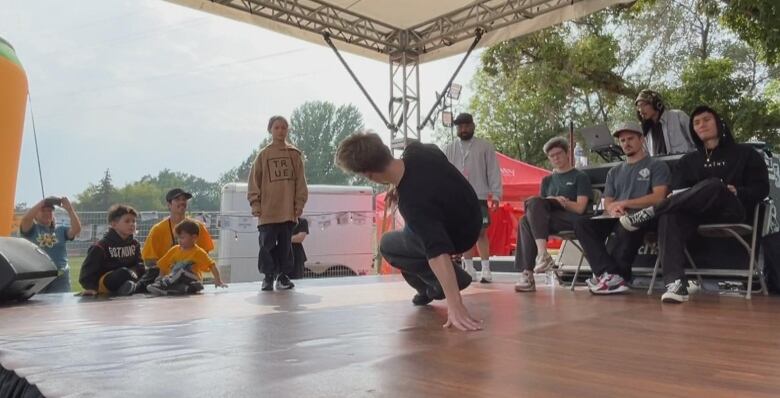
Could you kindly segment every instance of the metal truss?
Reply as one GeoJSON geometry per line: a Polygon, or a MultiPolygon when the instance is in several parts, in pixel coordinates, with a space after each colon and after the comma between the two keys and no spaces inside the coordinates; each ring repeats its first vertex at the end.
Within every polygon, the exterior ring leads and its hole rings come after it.
{"type": "Polygon", "coordinates": [[[477,0],[467,6],[411,27],[403,29],[328,3],[322,0],[208,0],[217,4],[323,36],[362,91],[391,133],[391,147],[395,150],[403,149],[412,140],[419,140],[421,130],[429,120],[471,51],[475,48],[484,33],[503,28],[584,0],[477,0]],[[474,40],[464,58],[437,99],[436,103],[421,124],[420,103],[419,65],[421,55],[470,39],[474,40]],[[345,43],[388,56],[390,71],[390,90],[389,117],[385,117],[339,52],[333,41],[345,43]]]}
{"type": "Polygon", "coordinates": [[[390,120],[396,127],[398,131],[391,131],[391,149],[396,150],[402,150],[410,142],[414,140],[420,140],[420,130],[418,126],[420,122],[420,109],[419,56],[409,52],[403,52],[390,55],[390,99],[389,108],[390,120]]]}
{"type": "Polygon", "coordinates": [[[583,1],[584,0],[478,0],[467,6],[406,29],[399,28],[320,0],[211,0],[211,2],[321,35],[327,33],[335,40],[339,41],[388,55],[401,52],[408,52],[419,55],[472,38],[478,29],[489,32],[583,1]]]}

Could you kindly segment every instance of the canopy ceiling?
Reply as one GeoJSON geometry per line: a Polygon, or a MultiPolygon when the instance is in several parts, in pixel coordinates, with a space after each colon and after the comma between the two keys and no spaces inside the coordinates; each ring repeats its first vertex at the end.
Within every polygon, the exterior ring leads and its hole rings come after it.
{"type": "Polygon", "coordinates": [[[478,46],[488,46],[569,20],[578,18],[612,5],[631,0],[166,0],[174,3],[258,26],[324,46],[323,34],[328,33],[343,51],[387,62],[389,55],[407,52],[418,55],[420,63],[434,60],[465,52],[471,44],[478,29],[484,32],[478,46]]]}

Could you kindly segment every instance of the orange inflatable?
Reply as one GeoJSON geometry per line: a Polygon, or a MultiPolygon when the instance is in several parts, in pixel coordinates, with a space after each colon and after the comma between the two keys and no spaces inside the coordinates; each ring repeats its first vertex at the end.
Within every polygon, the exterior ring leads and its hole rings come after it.
{"type": "Polygon", "coordinates": [[[10,235],[12,225],[16,184],[20,155],[28,89],[27,78],[12,46],[2,38],[0,38],[0,90],[0,236],[6,236],[10,235]]]}

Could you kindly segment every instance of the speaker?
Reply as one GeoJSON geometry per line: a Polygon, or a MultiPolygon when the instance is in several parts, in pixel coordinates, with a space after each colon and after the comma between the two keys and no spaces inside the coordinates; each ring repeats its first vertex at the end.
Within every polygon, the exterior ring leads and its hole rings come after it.
{"type": "Polygon", "coordinates": [[[25,239],[5,237],[0,237],[0,302],[15,300],[21,301],[26,300],[43,289],[58,276],[57,268],[48,255],[37,246],[25,239]]]}

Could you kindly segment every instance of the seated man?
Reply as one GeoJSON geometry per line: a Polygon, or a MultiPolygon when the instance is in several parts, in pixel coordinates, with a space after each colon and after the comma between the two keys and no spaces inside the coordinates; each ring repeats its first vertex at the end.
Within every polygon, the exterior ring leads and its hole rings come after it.
{"type": "Polygon", "coordinates": [[[628,231],[620,226],[618,217],[628,214],[637,209],[642,209],[657,204],[667,196],[670,177],[669,167],[664,163],[648,156],[644,148],[644,137],[639,126],[633,123],[627,123],[617,129],[613,134],[617,138],[626,158],[625,162],[614,167],[607,173],[604,195],[605,215],[591,219],[581,218],[575,222],[575,232],[594,275],[586,282],[592,294],[611,294],[624,292],[628,290],[627,282],[631,276],[631,266],[644,237],[644,233],[649,226],[636,231],[628,231]],[[611,233],[615,233],[605,242],[611,233]],[[607,243],[611,250],[607,250],[607,243]]]}
{"type": "Polygon", "coordinates": [[[380,245],[380,252],[391,265],[401,270],[403,277],[418,293],[412,300],[415,305],[424,305],[436,299],[448,299],[448,319],[444,327],[454,326],[463,331],[481,329],[481,323],[470,316],[462,301],[459,291],[467,287],[472,279],[466,271],[453,265],[451,255],[463,253],[475,244],[482,228],[482,218],[479,201],[473,188],[456,167],[449,163],[443,152],[433,145],[424,145],[417,142],[410,143],[404,151],[402,159],[395,159],[376,133],[357,133],[340,142],[336,155],[336,164],[346,171],[359,174],[374,182],[394,185],[398,208],[406,223],[404,230],[384,233],[380,245]]]}
{"type": "MultiPolygon", "coordinates": [[[[168,191],[165,198],[170,214],[170,215],[152,227],[149,232],[143,246],[142,253],[143,260],[146,266],[150,268],[155,267],[158,260],[163,256],[173,247],[178,243],[174,232],[175,226],[187,219],[186,215],[188,204],[188,200],[192,198],[191,194],[179,188],[175,188],[168,191]]],[[[197,236],[196,244],[208,253],[214,250],[214,243],[205,225],[199,222],[199,233],[197,236]]]]}
{"type": "Polygon", "coordinates": [[[543,149],[553,167],[553,173],[542,180],[540,192],[540,196],[529,198],[525,203],[525,214],[518,226],[515,265],[522,271],[519,280],[514,287],[517,292],[526,292],[535,291],[535,282],[533,273],[545,273],[553,267],[554,261],[547,251],[547,240],[551,232],[553,233],[573,229],[574,222],[585,213],[592,199],[592,189],[589,177],[572,166],[569,156],[570,145],[566,139],[559,137],[554,137],[545,144],[543,149]]]}
{"type": "Polygon", "coordinates": [[[686,261],[684,251],[687,242],[695,233],[698,226],[705,223],[738,223],[752,220],[755,205],[765,198],[769,191],[768,169],[761,155],[749,145],[735,143],[729,128],[714,110],[706,106],[699,106],[693,112],[691,125],[697,150],[684,156],[678,164],[678,171],[675,175],[673,187],[682,191],[674,194],[657,204],[635,213],[621,217],[620,221],[626,230],[635,231],[653,220],[658,219],[659,252],[666,289],[661,301],[669,303],[680,303],[688,300],[687,281],[684,271],[686,261]]]}

